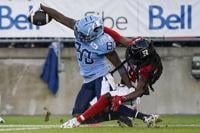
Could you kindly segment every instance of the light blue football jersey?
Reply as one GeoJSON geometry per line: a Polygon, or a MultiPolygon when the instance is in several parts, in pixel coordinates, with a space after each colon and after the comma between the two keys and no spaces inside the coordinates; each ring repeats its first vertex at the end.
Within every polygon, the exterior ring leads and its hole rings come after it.
{"type": "Polygon", "coordinates": [[[110,65],[107,61],[105,54],[111,52],[115,50],[116,45],[114,41],[108,34],[104,33],[101,36],[94,40],[90,42],[82,42],[77,39],[75,41],[75,45],[77,56],[78,63],[80,67],[80,73],[84,78],[84,82],[86,82],[86,83],[96,79],[107,74],[110,70],[111,69],[110,65]]]}

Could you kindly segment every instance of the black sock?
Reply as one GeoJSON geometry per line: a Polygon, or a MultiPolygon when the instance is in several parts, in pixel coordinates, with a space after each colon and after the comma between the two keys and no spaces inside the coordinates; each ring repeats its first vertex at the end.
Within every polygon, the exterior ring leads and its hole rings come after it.
{"type": "Polygon", "coordinates": [[[140,119],[144,121],[145,119],[145,117],[149,117],[150,115],[139,112],[136,112],[135,117],[136,118],[140,119]]]}
{"type": "Polygon", "coordinates": [[[135,109],[128,108],[127,106],[121,105],[118,110],[118,111],[121,116],[125,116],[132,117],[140,119],[144,121],[144,117],[149,117],[150,115],[142,113],[143,112],[139,112],[135,109]]]}
{"type": "Polygon", "coordinates": [[[118,111],[121,116],[135,117],[135,115],[137,111],[135,108],[134,110],[126,106],[122,105],[121,105],[118,110],[117,113],[118,111]]]}

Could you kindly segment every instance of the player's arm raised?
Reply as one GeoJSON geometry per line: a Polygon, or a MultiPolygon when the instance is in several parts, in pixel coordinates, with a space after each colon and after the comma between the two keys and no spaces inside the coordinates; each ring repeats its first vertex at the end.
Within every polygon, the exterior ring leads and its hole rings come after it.
{"type": "Polygon", "coordinates": [[[73,30],[74,28],[74,27],[76,20],[68,17],[66,16],[54,9],[43,5],[44,4],[40,4],[41,9],[47,13],[47,14],[60,23],[68,27],[73,30]]]}

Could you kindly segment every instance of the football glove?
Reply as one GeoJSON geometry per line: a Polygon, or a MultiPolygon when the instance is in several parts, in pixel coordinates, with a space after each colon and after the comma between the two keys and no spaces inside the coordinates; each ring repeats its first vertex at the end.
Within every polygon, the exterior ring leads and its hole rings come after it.
{"type": "Polygon", "coordinates": [[[111,110],[113,111],[117,111],[119,107],[126,99],[124,96],[114,96],[112,99],[112,105],[111,110]]]}

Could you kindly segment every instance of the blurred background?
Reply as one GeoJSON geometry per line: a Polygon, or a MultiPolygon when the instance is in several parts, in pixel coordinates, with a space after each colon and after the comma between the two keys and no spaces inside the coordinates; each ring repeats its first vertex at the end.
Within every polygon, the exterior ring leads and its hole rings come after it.
{"type": "MultiPolygon", "coordinates": [[[[0,5],[0,115],[38,115],[42,114],[47,110],[54,114],[70,114],[77,94],[79,90],[83,80],[79,73],[79,68],[76,59],[76,55],[74,47],[74,38],[73,31],[66,27],[58,23],[54,20],[45,26],[37,27],[27,21],[27,14],[32,9],[38,9],[40,2],[44,2],[48,6],[54,8],[70,18],[79,19],[85,15],[92,14],[102,17],[105,25],[112,28],[120,33],[124,36],[129,37],[143,36],[154,41],[156,48],[162,59],[164,69],[161,77],[154,86],[156,92],[151,92],[151,96],[144,96],[138,109],[144,112],[164,114],[200,114],[200,23],[200,0],[194,0],[122,0],[55,0],[1,0],[0,5]],[[48,85],[40,77],[46,58],[51,48],[53,48],[48,46],[57,43],[58,67],[58,87],[53,93],[48,89],[48,85]]],[[[125,47],[118,47],[117,50],[122,60],[124,59],[125,47]]],[[[115,76],[117,81],[120,77],[116,72],[115,76]]]]}

